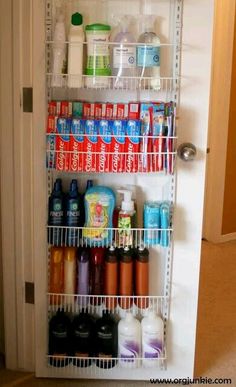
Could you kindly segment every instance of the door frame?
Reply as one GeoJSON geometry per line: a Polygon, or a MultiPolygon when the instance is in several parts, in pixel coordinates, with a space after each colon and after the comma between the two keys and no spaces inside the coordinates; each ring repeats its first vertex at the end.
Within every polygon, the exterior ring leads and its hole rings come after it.
{"type": "Polygon", "coordinates": [[[215,0],[215,16],[213,42],[212,76],[209,127],[208,145],[209,151],[207,165],[207,174],[205,198],[204,224],[203,237],[208,240],[215,243],[224,242],[236,239],[236,233],[222,235],[222,227],[224,200],[228,136],[229,115],[231,87],[232,67],[234,35],[236,0],[215,0]]]}

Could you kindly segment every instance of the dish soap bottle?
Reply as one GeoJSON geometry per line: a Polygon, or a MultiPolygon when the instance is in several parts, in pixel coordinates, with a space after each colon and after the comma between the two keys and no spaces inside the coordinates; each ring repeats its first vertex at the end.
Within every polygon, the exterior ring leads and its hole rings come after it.
{"type": "Polygon", "coordinates": [[[51,87],[64,87],[64,81],[63,74],[66,74],[66,39],[65,20],[64,15],[60,7],[57,11],[58,16],[57,16],[53,38],[53,61],[52,72],[51,87]]]}
{"type": "Polygon", "coordinates": [[[82,88],[83,61],[83,44],[85,39],[82,25],[83,23],[83,16],[79,13],[74,13],[71,18],[71,24],[68,39],[69,43],[68,50],[68,88],[82,88]]]}
{"type": "Polygon", "coordinates": [[[133,242],[133,235],[131,229],[136,227],[136,212],[134,206],[134,202],[132,199],[132,192],[127,190],[120,190],[117,192],[124,194],[124,199],[121,204],[121,211],[119,212],[118,221],[118,243],[119,247],[121,247],[132,246],[133,242]]]}
{"type": "Polygon", "coordinates": [[[154,16],[149,15],[142,18],[143,26],[143,32],[140,36],[138,40],[139,43],[145,43],[137,47],[137,63],[140,80],[142,83],[142,78],[147,77],[151,77],[149,85],[150,85],[151,89],[160,90],[161,86],[160,79],[160,40],[154,31],[154,16]],[[147,42],[148,46],[145,45],[147,42]]]}
{"type": "Polygon", "coordinates": [[[116,88],[127,89],[129,86],[129,79],[127,78],[123,79],[123,77],[135,77],[136,73],[136,49],[135,45],[124,45],[127,43],[135,43],[136,41],[132,34],[129,30],[130,22],[130,16],[124,16],[120,22],[120,32],[117,33],[113,41],[121,44],[113,47],[113,52],[112,71],[112,75],[117,77],[114,80],[114,87],[116,88]]]}

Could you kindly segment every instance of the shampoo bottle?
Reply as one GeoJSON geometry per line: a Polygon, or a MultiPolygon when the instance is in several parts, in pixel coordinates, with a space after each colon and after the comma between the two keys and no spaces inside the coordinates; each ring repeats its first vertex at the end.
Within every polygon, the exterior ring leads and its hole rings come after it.
{"type": "Polygon", "coordinates": [[[143,44],[137,47],[137,63],[139,75],[141,79],[145,77],[150,77],[150,87],[155,90],[159,90],[161,86],[160,81],[160,40],[154,31],[154,17],[150,15],[142,17],[142,27],[143,33],[139,36],[138,42],[143,44]],[[148,46],[144,44],[150,44],[148,46]]]}
{"type": "Polygon", "coordinates": [[[78,189],[77,180],[72,179],[70,186],[70,189],[65,201],[65,226],[69,228],[66,231],[66,242],[68,246],[77,246],[79,239],[79,230],[75,228],[79,227],[80,223],[80,195],[78,191],[78,189]]]}
{"type": "Polygon", "coordinates": [[[135,368],[139,366],[139,359],[141,356],[141,327],[140,323],[132,314],[127,312],[125,318],[120,320],[118,327],[118,357],[120,358],[119,362],[122,367],[135,368]]]}
{"type": "MultiPolygon", "coordinates": [[[[104,294],[107,295],[116,296],[118,292],[118,259],[117,252],[114,246],[111,246],[107,252],[105,258],[105,263],[104,270],[105,274],[104,279],[104,294]]],[[[115,309],[117,303],[115,298],[105,298],[105,303],[108,310],[114,310],[114,307],[115,309]]]]}
{"type": "Polygon", "coordinates": [[[83,309],[79,315],[74,317],[72,324],[72,336],[73,356],[78,358],[73,360],[73,364],[79,367],[87,367],[92,364],[92,360],[90,359],[93,355],[94,333],[94,322],[91,316],[83,309]]]}
{"type": "Polygon", "coordinates": [[[49,198],[48,211],[48,225],[54,227],[48,229],[48,242],[53,245],[59,246],[63,244],[63,232],[61,228],[64,222],[64,213],[63,209],[64,199],[64,195],[62,191],[62,183],[61,179],[56,179],[53,190],[49,198]]]}
{"type": "Polygon", "coordinates": [[[76,278],[76,260],[77,248],[72,247],[68,247],[64,249],[64,283],[65,303],[68,304],[73,304],[74,300],[75,299],[71,296],[68,295],[73,295],[77,292],[75,292],[76,278]]]}
{"type": "Polygon", "coordinates": [[[143,365],[146,367],[158,367],[158,359],[163,356],[164,342],[164,324],[162,319],[153,311],[149,311],[148,316],[143,318],[141,323],[142,331],[142,351],[143,365]]]}
{"type": "Polygon", "coordinates": [[[60,304],[61,302],[61,298],[60,294],[63,294],[64,290],[64,262],[63,247],[60,247],[52,246],[50,250],[50,270],[49,289],[49,293],[53,293],[50,297],[50,303],[55,305],[56,304],[60,304]]]}
{"type": "Polygon", "coordinates": [[[64,367],[69,364],[70,360],[68,357],[71,356],[71,326],[70,319],[65,315],[64,311],[58,310],[57,314],[50,319],[49,326],[49,356],[53,356],[49,358],[50,364],[56,367],[64,367]]]}
{"type": "Polygon", "coordinates": [[[132,246],[133,242],[133,235],[131,229],[136,227],[136,212],[134,206],[134,201],[130,198],[132,198],[132,192],[127,190],[120,190],[117,192],[125,194],[124,195],[124,199],[122,202],[121,207],[121,211],[119,212],[118,221],[118,243],[119,247],[121,247],[132,246]]]}
{"type": "Polygon", "coordinates": [[[114,38],[114,42],[120,43],[120,45],[113,46],[112,75],[117,76],[114,80],[114,87],[116,88],[127,89],[129,86],[129,79],[127,78],[123,79],[122,77],[135,77],[136,73],[136,46],[128,43],[135,43],[136,41],[132,34],[129,30],[130,24],[130,19],[128,16],[124,16],[121,20],[120,25],[120,30],[114,38]]]}
{"type": "Polygon", "coordinates": [[[81,88],[83,84],[82,82],[83,66],[83,43],[85,39],[83,29],[82,23],[83,25],[83,19],[82,15],[78,13],[73,13],[71,20],[71,24],[68,39],[69,43],[68,50],[68,88],[81,88]]]}
{"type": "Polygon", "coordinates": [[[119,300],[120,307],[124,309],[130,309],[132,305],[133,285],[133,258],[131,250],[129,247],[125,247],[125,248],[120,250],[120,266],[119,270],[120,274],[119,283],[119,292],[120,296],[124,296],[119,300]],[[126,296],[128,297],[123,297],[126,296]]]}
{"type": "MultiPolygon", "coordinates": [[[[89,293],[89,250],[85,248],[83,248],[79,251],[78,255],[77,264],[77,294],[81,296],[90,294],[89,293]]],[[[79,300],[80,306],[82,303],[82,306],[86,306],[88,302],[88,297],[80,297],[79,300]]]]}
{"type": "Polygon", "coordinates": [[[144,309],[148,307],[148,298],[146,298],[149,294],[149,251],[145,248],[141,246],[137,249],[135,259],[135,295],[140,296],[142,297],[136,299],[136,304],[139,308],[144,309]]]}
{"type": "Polygon", "coordinates": [[[59,9],[54,31],[53,38],[53,59],[52,72],[51,87],[64,87],[64,80],[63,76],[66,72],[66,38],[65,23],[64,16],[61,10],[59,9]]]}
{"type": "MultiPolygon", "coordinates": [[[[91,248],[90,251],[90,294],[92,295],[99,296],[103,295],[104,277],[104,263],[105,249],[100,247],[98,248],[91,248]]],[[[96,297],[92,300],[90,301],[94,304],[100,304],[102,300],[96,297]]]]}
{"type": "Polygon", "coordinates": [[[96,361],[96,365],[101,368],[108,369],[114,367],[116,364],[116,360],[112,358],[117,358],[117,324],[109,312],[105,310],[102,317],[96,321],[96,335],[95,346],[96,344],[95,352],[95,356],[99,358],[96,361]]]}

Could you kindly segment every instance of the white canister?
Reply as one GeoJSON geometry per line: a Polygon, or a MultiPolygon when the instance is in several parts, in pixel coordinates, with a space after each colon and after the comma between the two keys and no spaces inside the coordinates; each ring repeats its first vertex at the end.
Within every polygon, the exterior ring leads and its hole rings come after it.
{"type": "Polygon", "coordinates": [[[98,24],[94,24],[90,25],[87,25],[85,29],[86,33],[87,47],[87,61],[86,74],[88,77],[86,78],[85,85],[89,88],[108,88],[110,80],[108,78],[111,74],[110,62],[109,41],[111,29],[110,25],[98,24]]]}

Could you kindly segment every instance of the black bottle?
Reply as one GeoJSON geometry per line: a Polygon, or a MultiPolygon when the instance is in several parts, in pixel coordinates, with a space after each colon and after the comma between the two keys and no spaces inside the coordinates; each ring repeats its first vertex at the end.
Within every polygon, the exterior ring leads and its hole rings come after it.
{"type": "Polygon", "coordinates": [[[69,318],[65,315],[64,311],[58,310],[57,314],[50,319],[49,326],[49,355],[54,357],[50,357],[49,363],[55,367],[63,367],[67,366],[70,362],[69,356],[71,356],[71,323],[69,318]]]}
{"type": "Polygon", "coordinates": [[[72,346],[73,356],[78,358],[73,360],[73,364],[79,367],[87,367],[92,364],[92,360],[88,358],[93,357],[94,333],[95,328],[93,318],[85,311],[83,310],[79,315],[74,317],[72,324],[72,346]],[[82,359],[87,358],[89,359],[82,359]]]}
{"type": "Polygon", "coordinates": [[[118,347],[117,338],[117,324],[111,315],[109,311],[103,311],[103,317],[96,321],[96,340],[95,357],[101,358],[96,361],[96,365],[101,368],[108,369],[113,367],[116,365],[117,361],[111,358],[117,358],[118,347]]]}
{"type": "Polygon", "coordinates": [[[64,225],[64,195],[62,189],[62,183],[61,179],[56,179],[53,190],[49,198],[48,207],[48,225],[54,227],[48,229],[48,243],[52,245],[59,246],[63,245],[63,233],[60,227],[64,225]]]}

